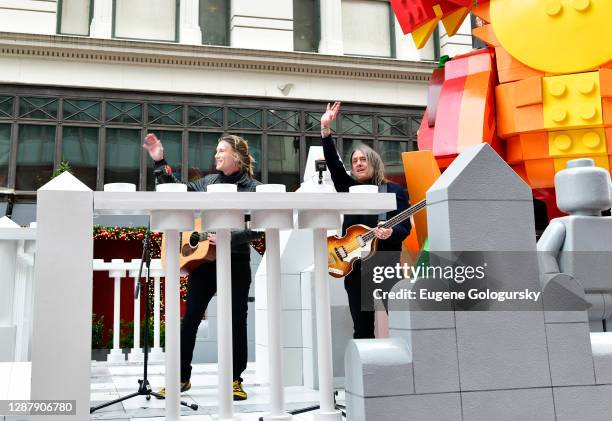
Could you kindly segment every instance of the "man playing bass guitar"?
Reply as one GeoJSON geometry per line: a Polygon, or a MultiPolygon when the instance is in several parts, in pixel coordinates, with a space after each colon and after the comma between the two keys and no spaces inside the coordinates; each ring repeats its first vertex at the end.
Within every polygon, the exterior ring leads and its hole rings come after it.
{"type": "MultiPolygon", "coordinates": [[[[389,219],[408,208],[409,204],[408,194],[400,185],[386,180],[384,173],[384,164],[379,154],[365,144],[361,144],[355,147],[351,154],[351,171],[349,176],[339,157],[331,135],[331,124],[335,120],[340,109],[340,102],[334,102],[333,106],[327,103],[327,108],[321,119],[321,134],[325,159],[337,192],[348,192],[351,186],[363,184],[371,184],[379,186],[379,191],[395,193],[397,200],[397,210],[387,213],[385,220],[389,219]]],[[[374,325],[373,296],[367,293],[362,294],[361,262],[357,259],[354,263],[353,271],[346,276],[344,281],[354,326],[353,338],[374,338],[374,325]]],[[[345,215],[341,235],[345,235],[348,227],[358,224],[375,227],[374,234],[378,241],[378,250],[386,252],[397,252],[397,262],[399,259],[403,240],[409,235],[411,228],[410,220],[407,219],[391,228],[377,227],[379,215],[345,215]]],[[[364,279],[363,282],[372,282],[364,279]]]]}

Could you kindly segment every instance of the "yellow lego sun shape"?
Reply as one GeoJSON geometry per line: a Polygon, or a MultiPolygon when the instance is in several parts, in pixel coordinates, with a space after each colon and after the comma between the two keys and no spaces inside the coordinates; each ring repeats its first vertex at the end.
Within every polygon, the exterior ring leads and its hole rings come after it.
{"type": "Polygon", "coordinates": [[[530,67],[550,73],[573,73],[594,69],[612,60],[612,0],[490,0],[491,19],[495,35],[505,49],[515,58],[530,67]]]}

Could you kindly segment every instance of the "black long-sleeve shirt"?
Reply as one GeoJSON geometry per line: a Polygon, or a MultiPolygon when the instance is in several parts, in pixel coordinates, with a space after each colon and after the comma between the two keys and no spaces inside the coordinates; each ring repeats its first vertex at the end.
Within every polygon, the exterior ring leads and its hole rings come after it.
{"type": "MultiPolygon", "coordinates": [[[[348,192],[351,186],[363,184],[359,182],[349,175],[339,157],[331,135],[322,139],[325,160],[330,172],[335,189],[339,192],[348,192]]],[[[378,250],[394,251],[401,250],[403,240],[410,234],[411,227],[410,218],[392,228],[393,232],[388,240],[378,240],[378,250]]],[[[387,220],[405,210],[409,207],[409,198],[407,192],[398,184],[391,182],[387,182],[387,193],[395,193],[396,197],[396,210],[386,213],[387,220]]],[[[375,227],[378,223],[378,215],[345,215],[342,230],[343,236],[346,232],[346,228],[356,224],[363,224],[370,227],[375,227]]]]}

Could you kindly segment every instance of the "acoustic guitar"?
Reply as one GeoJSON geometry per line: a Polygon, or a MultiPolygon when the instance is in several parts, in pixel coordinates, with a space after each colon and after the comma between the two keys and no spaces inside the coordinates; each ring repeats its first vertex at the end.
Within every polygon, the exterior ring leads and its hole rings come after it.
{"type": "MultiPolygon", "coordinates": [[[[374,233],[374,229],[363,225],[360,224],[349,227],[343,237],[333,236],[329,236],[327,240],[328,250],[328,271],[331,276],[335,278],[341,278],[346,276],[353,271],[355,262],[360,259],[365,260],[371,257],[375,252],[377,248],[377,239],[374,233]]],[[[392,228],[426,207],[426,201],[423,200],[391,218],[378,226],[385,228],[392,228]]]]}
{"type": "MultiPolygon", "coordinates": [[[[202,231],[202,225],[201,218],[194,219],[194,231],[181,232],[181,237],[179,253],[179,268],[182,275],[188,275],[204,262],[211,262],[216,260],[216,246],[210,244],[209,235],[214,233],[202,231]]],[[[251,246],[262,256],[265,252],[265,235],[262,238],[251,242],[251,246]]],[[[165,270],[165,252],[166,246],[165,237],[163,237],[161,247],[161,260],[162,266],[165,270]]]]}

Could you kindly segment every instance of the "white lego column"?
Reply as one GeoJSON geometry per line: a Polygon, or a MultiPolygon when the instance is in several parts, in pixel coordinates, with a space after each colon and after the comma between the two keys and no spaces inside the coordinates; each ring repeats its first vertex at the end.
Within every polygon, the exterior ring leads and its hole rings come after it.
{"type": "MultiPolygon", "coordinates": [[[[2,293],[0,296],[0,361],[13,361],[14,357],[15,345],[16,326],[13,320],[13,307],[14,295],[16,291],[15,284],[17,251],[18,241],[4,239],[0,235],[0,268],[0,290],[2,293]]],[[[19,230],[20,226],[6,216],[0,219],[0,229],[19,230]]]]}
{"type": "Polygon", "coordinates": [[[342,15],[342,4],[341,0],[326,0],[320,2],[320,19],[321,37],[319,47],[319,53],[333,55],[343,55],[342,15]]]}
{"type": "Polygon", "coordinates": [[[143,350],[140,346],[140,306],[142,291],[139,287],[140,280],[145,274],[146,267],[143,264],[143,273],[139,274],[141,259],[132,259],[131,264],[135,269],[130,270],[129,273],[130,277],[134,279],[133,287],[134,295],[137,289],[139,290],[139,294],[137,296],[133,295],[134,299],[133,324],[133,347],[128,356],[128,361],[133,362],[139,362],[144,361],[144,355],[143,350]]]}
{"type": "MultiPolygon", "coordinates": [[[[264,421],[288,421],[292,419],[291,415],[284,411],[284,396],[282,378],[282,359],[281,336],[281,274],[279,229],[293,229],[293,212],[289,210],[267,210],[253,212],[251,222],[252,228],[264,228],[266,235],[266,261],[267,293],[268,349],[268,359],[270,390],[270,413],[263,417],[264,421]]],[[[272,185],[257,185],[256,192],[277,192],[284,193],[287,188],[283,185],[272,185]]]]}
{"type": "MultiPolygon", "coordinates": [[[[117,363],[124,362],[125,358],[120,347],[120,314],[121,292],[121,278],[126,276],[126,271],[116,269],[112,270],[109,270],[109,277],[114,278],[114,296],[113,319],[113,347],[106,360],[110,363],[117,363]]],[[[124,259],[112,259],[111,265],[116,266],[120,266],[124,264],[124,259]]]]}
{"type": "MultiPolygon", "coordinates": [[[[165,276],[166,318],[166,334],[165,338],[166,352],[166,369],[165,373],[166,401],[166,421],[180,421],[180,415],[180,292],[179,249],[180,245],[179,232],[194,229],[194,211],[152,211],[150,221],[151,229],[157,231],[163,231],[166,241],[166,272],[165,276]]],[[[156,191],[173,192],[186,192],[186,184],[169,183],[156,186],[156,191]]]]}
{"type": "Polygon", "coordinates": [[[180,44],[191,44],[200,45],[202,40],[202,35],[199,24],[199,0],[180,0],[180,44]]]}
{"type": "Polygon", "coordinates": [[[95,38],[103,38],[110,39],[112,36],[113,12],[113,0],[97,0],[93,2],[94,6],[93,15],[90,28],[90,37],[95,38]]]}
{"type": "Polygon", "coordinates": [[[93,191],[69,173],[64,172],[40,188],[37,193],[37,250],[34,274],[34,299],[31,382],[31,400],[76,400],[76,415],[54,417],[59,421],[89,421],[92,305],[93,219],[93,191]],[[70,353],[60,347],[70,344],[70,353]]]}
{"type": "Polygon", "coordinates": [[[328,277],[327,229],[338,229],[341,225],[340,214],[336,211],[322,211],[300,211],[299,216],[299,228],[313,229],[314,263],[316,306],[317,348],[320,401],[320,410],[314,414],[314,421],[341,421],[341,412],[335,409],[334,401],[331,326],[331,316],[328,277]]]}
{"type": "Polygon", "coordinates": [[[233,0],[231,7],[231,18],[230,22],[231,32],[231,46],[241,48],[256,48],[268,50],[287,51],[293,51],[293,2],[285,0],[233,0]]]}
{"type": "Polygon", "coordinates": [[[154,279],[154,307],[153,311],[154,319],[154,340],[153,347],[150,351],[149,360],[155,362],[160,362],[164,360],[164,354],[163,350],[160,346],[160,305],[161,301],[160,288],[160,279],[163,274],[161,267],[161,263],[159,259],[154,259],[151,263],[151,270],[150,274],[154,279]]]}
{"type": "MultiPolygon", "coordinates": [[[[231,288],[231,236],[230,229],[244,229],[244,215],[242,210],[211,210],[203,212],[202,219],[204,229],[216,232],[216,258],[217,280],[217,306],[218,340],[218,407],[219,412],[216,419],[220,421],[231,421],[240,419],[233,414],[233,392],[232,388],[233,374],[232,323],[231,288]]],[[[207,191],[211,193],[221,193],[232,194],[238,190],[235,184],[214,184],[207,187],[207,191]]]]}

